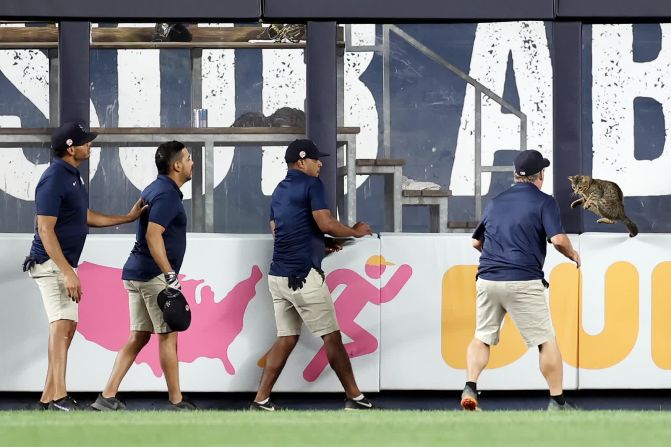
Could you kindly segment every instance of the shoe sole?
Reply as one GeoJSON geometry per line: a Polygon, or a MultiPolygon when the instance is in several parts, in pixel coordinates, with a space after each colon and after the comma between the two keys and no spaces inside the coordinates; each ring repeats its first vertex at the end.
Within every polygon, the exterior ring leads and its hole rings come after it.
{"type": "Polygon", "coordinates": [[[171,409],[174,411],[182,411],[186,412],[191,411],[196,411],[199,409],[197,408],[181,407],[177,407],[173,406],[171,409]]]}
{"type": "Polygon", "coordinates": [[[463,410],[468,411],[479,411],[479,409],[478,404],[476,400],[470,397],[465,397],[461,399],[461,403],[460,404],[463,410]]]}
{"type": "Polygon", "coordinates": [[[98,411],[117,411],[121,409],[119,408],[112,408],[101,405],[96,402],[95,402],[91,404],[90,407],[98,411]]]}
{"type": "Polygon", "coordinates": [[[54,407],[48,409],[51,411],[58,411],[67,412],[74,411],[78,411],[78,409],[73,409],[59,406],[55,405],[54,407]]]}
{"type": "Polygon", "coordinates": [[[257,411],[274,412],[279,410],[273,408],[255,407],[251,407],[250,406],[249,411],[257,411]]]}

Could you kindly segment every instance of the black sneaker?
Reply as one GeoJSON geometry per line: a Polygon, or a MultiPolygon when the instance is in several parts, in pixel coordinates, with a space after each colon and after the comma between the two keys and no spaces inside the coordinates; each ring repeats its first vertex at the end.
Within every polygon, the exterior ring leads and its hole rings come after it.
{"type": "Polygon", "coordinates": [[[261,403],[254,401],[250,404],[249,409],[249,410],[254,411],[277,411],[281,410],[281,407],[280,407],[270,400],[269,400],[264,403],[261,403]]]}
{"type": "Polygon", "coordinates": [[[363,410],[380,409],[369,400],[364,397],[362,399],[356,400],[349,398],[345,399],[345,405],[344,410],[363,410]]]}
{"type": "Polygon", "coordinates": [[[551,398],[549,402],[547,407],[547,411],[574,411],[578,410],[578,407],[574,404],[568,401],[567,401],[562,405],[561,405],[551,398]]]}
{"type": "Polygon", "coordinates": [[[477,393],[472,390],[467,384],[462,392],[460,404],[463,410],[468,411],[481,411],[478,402],[478,398],[477,393]]]}
{"type": "Polygon", "coordinates": [[[48,410],[49,407],[49,403],[45,403],[40,401],[37,402],[29,405],[27,409],[34,411],[41,411],[48,410]]]}
{"type": "Polygon", "coordinates": [[[124,410],[127,408],[125,402],[118,398],[117,396],[106,398],[100,393],[95,402],[90,405],[91,408],[98,411],[111,411],[124,410]]]}
{"type": "Polygon", "coordinates": [[[75,399],[68,395],[67,395],[61,399],[55,400],[50,402],[48,406],[48,410],[57,411],[78,411],[83,409],[81,407],[75,399]]]}
{"type": "Polygon", "coordinates": [[[175,404],[171,403],[171,409],[177,411],[191,411],[198,410],[197,406],[187,397],[183,395],[182,397],[182,401],[179,401],[181,402],[175,404]]]}

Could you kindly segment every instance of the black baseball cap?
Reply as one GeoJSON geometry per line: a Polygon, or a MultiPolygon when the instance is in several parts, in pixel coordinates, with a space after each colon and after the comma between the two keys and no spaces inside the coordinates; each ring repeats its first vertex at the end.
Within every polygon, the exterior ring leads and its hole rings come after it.
{"type": "Polygon", "coordinates": [[[157,299],[157,303],[163,314],[163,318],[170,329],[177,332],[186,330],[190,326],[191,318],[191,314],[190,307],[181,291],[173,288],[166,288],[159,293],[157,299]]]}
{"type": "Polygon", "coordinates": [[[533,175],[550,166],[550,161],[542,156],[542,155],[539,151],[531,149],[522,151],[516,156],[514,163],[515,173],[519,176],[528,176],[533,175]]]}
{"type": "Polygon", "coordinates": [[[307,158],[316,160],[323,157],[329,156],[329,154],[323,153],[320,152],[314,142],[308,139],[297,139],[290,143],[287,148],[285,155],[285,161],[288,163],[294,163],[302,159],[306,159],[307,158]]]}
{"type": "Polygon", "coordinates": [[[63,152],[68,148],[74,146],[80,146],[92,141],[99,135],[96,133],[87,131],[83,124],[75,122],[69,122],[63,124],[58,128],[53,131],[51,138],[51,147],[56,153],[63,152]]]}

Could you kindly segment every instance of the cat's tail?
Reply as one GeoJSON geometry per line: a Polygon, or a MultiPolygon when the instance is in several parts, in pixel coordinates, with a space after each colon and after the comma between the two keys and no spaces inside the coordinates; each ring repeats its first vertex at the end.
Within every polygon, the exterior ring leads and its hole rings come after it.
{"type": "Polygon", "coordinates": [[[628,236],[633,237],[637,235],[639,231],[637,225],[630,219],[626,216],[624,216],[622,220],[622,221],[628,230],[630,235],[628,236]]]}

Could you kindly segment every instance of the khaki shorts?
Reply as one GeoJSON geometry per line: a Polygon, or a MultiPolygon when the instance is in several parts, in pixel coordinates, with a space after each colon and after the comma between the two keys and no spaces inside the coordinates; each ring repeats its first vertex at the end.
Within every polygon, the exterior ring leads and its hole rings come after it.
{"type": "Polygon", "coordinates": [[[124,280],[123,283],[129,295],[130,326],[130,331],[135,331],[150,332],[159,334],[172,332],[169,326],[165,323],[162,312],[157,303],[157,297],[160,292],[166,288],[166,282],[162,273],[160,275],[148,281],[128,280],[124,280]]]}
{"type": "Polygon", "coordinates": [[[505,313],[509,313],[528,347],[538,346],[554,338],[555,334],[551,319],[548,300],[545,292],[545,288],[541,280],[519,281],[492,281],[479,278],[476,283],[477,291],[477,298],[476,317],[477,323],[475,338],[489,345],[496,345],[499,340],[499,333],[505,313]]]}
{"type": "Polygon", "coordinates": [[[302,288],[295,291],[288,287],[288,278],[269,275],[268,279],[269,287],[273,302],[278,336],[286,336],[299,335],[303,321],[313,334],[319,337],[340,330],[336,320],[334,305],[329,291],[322,277],[315,269],[311,269],[302,288]]]}
{"type": "Polygon", "coordinates": [[[76,322],[78,321],[78,305],[73,299],[68,296],[64,284],[64,275],[53,260],[49,259],[41,264],[35,264],[29,271],[29,276],[35,280],[40,290],[43,303],[48,319],[49,323],[60,320],[70,320],[76,322]]]}

